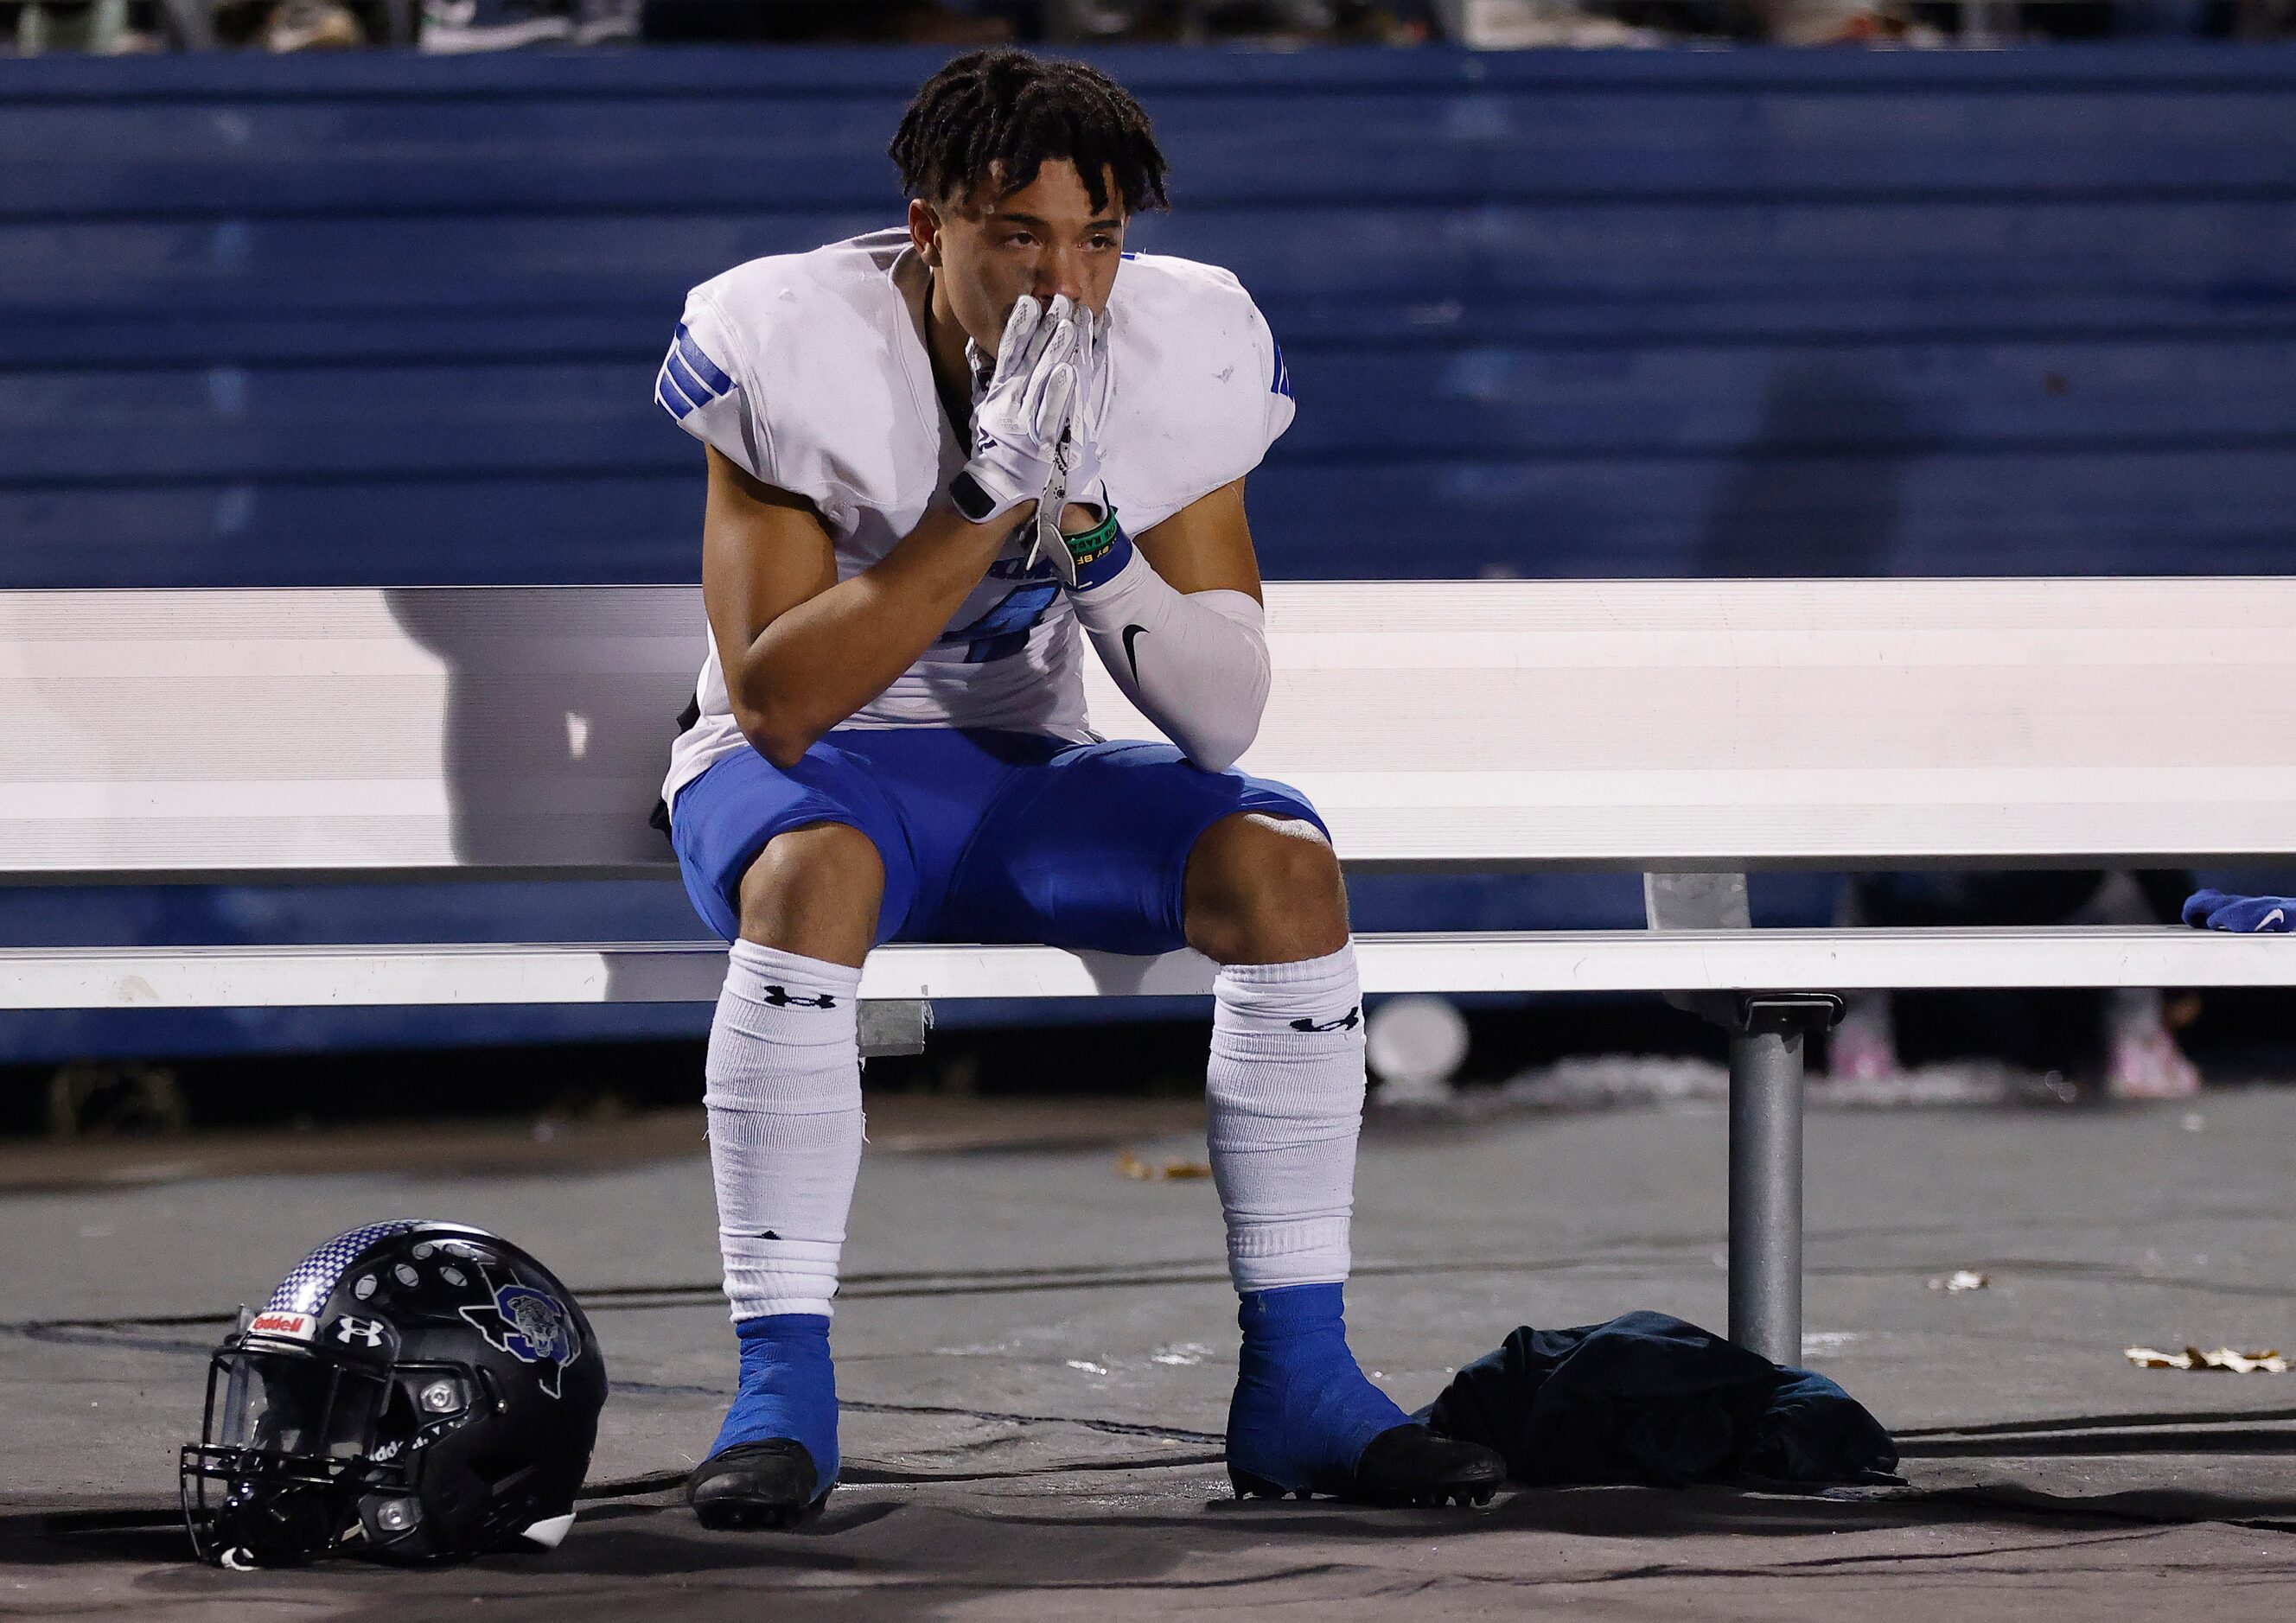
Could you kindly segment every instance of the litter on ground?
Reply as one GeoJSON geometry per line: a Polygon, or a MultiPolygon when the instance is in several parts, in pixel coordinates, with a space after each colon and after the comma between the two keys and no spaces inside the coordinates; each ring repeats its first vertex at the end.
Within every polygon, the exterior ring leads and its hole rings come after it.
{"type": "Polygon", "coordinates": [[[1184,1159],[1169,1159],[1159,1161],[1149,1161],[1130,1150],[1118,1154],[1114,1168],[1119,1176],[1138,1181],[1192,1180],[1210,1177],[1211,1170],[1209,1163],[1184,1159]]]}
{"type": "Polygon", "coordinates": [[[2215,1370],[2239,1373],[2285,1373],[2289,1367],[2288,1360],[2276,1349],[2249,1353],[2225,1347],[2207,1351],[2189,1346],[2180,1352],[2167,1352],[2145,1347],[2131,1347],[2125,1349],[2125,1357],[2136,1367],[2187,1370],[2215,1370]]]}

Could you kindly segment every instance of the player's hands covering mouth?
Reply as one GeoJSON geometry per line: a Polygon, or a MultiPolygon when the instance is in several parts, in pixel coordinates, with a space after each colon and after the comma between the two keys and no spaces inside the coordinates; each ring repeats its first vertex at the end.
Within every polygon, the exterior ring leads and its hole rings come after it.
{"type": "MultiPolygon", "coordinates": [[[[1040,499],[1060,472],[1055,458],[1077,393],[1080,328],[1089,314],[1065,295],[1056,295],[1046,304],[1025,295],[1015,303],[1002,335],[994,368],[973,413],[972,458],[951,485],[951,496],[963,516],[973,523],[987,523],[1023,502],[1040,499]]],[[[985,368],[977,346],[968,340],[967,360],[977,380],[985,368]]]]}
{"type": "MultiPolygon", "coordinates": [[[[1112,507],[1103,478],[1100,443],[1101,426],[1107,419],[1112,391],[1108,313],[1096,315],[1086,307],[1080,309],[1074,364],[1078,377],[1072,410],[1056,451],[1056,474],[1040,501],[1029,563],[1047,562],[1066,586],[1078,586],[1078,570],[1086,555],[1075,549],[1086,537],[1064,536],[1061,522],[1068,504],[1083,506],[1105,521],[1112,507]]],[[[1090,556],[1105,551],[1104,539],[1094,545],[1090,556]]]]}
{"type": "Polygon", "coordinates": [[[1112,370],[1110,349],[1111,314],[1105,310],[1096,315],[1086,308],[1077,342],[1078,382],[1063,459],[1068,473],[1066,494],[1068,502],[1093,506],[1105,514],[1111,504],[1103,484],[1101,463],[1101,435],[1109,414],[1112,396],[1112,370]]]}

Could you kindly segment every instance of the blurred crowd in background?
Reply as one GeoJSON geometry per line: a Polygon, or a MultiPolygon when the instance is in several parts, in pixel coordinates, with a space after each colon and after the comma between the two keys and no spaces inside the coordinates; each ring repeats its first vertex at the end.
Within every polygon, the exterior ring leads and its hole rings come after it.
{"type": "Polygon", "coordinates": [[[1217,44],[1287,48],[1327,45],[1411,45],[1449,41],[1483,49],[1653,46],[1677,43],[1872,45],[1921,48],[2130,37],[2269,38],[2296,36],[2296,0],[0,0],[0,55],[73,52],[118,54],[219,48],[280,52],[381,46],[455,54],[523,48],[677,44],[1217,44]]]}

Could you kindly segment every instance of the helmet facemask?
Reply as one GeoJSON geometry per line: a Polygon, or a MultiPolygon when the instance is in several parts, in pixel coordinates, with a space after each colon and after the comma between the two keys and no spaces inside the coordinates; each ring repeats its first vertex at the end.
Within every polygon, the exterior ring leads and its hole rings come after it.
{"type": "Polygon", "coordinates": [[[182,1449],[179,1477],[184,1506],[196,1552],[202,1559],[234,1567],[292,1564],[322,1553],[340,1540],[364,1494],[404,1488],[405,1467],[371,1459],[375,1423],[390,1393],[390,1364],[247,1336],[242,1330],[211,1357],[201,1442],[182,1449]]]}
{"type": "Polygon", "coordinates": [[[467,1365],[397,1363],[398,1338],[387,1323],[354,1321],[376,1340],[343,1348],[293,1345],[240,1332],[211,1357],[201,1441],[181,1450],[179,1489],[196,1553],[201,1559],[235,1569],[299,1564],[357,1539],[381,1557],[421,1561],[432,1556],[422,1507],[427,1447],[459,1428],[485,1398],[481,1381],[467,1365]]]}

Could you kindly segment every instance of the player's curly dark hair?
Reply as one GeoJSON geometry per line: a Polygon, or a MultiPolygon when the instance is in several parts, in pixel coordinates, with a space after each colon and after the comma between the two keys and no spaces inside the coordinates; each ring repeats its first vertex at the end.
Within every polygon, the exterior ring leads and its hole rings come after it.
{"type": "Polygon", "coordinates": [[[1106,209],[1110,177],[1128,215],[1166,206],[1166,162],[1153,138],[1150,120],[1136,101],[1107,75],[1079,62],[1043,59],[1015,48],[974,52],[951,61],[922,86],[907,109],[889,150],[910,196],[935,202],[974,197],[981,187],[994,183],[1002,196],[1031,184],[1046,160],[1065,159],[1074,163],[1095,211],[1106,209]]]}

